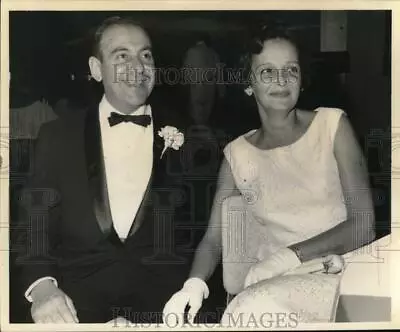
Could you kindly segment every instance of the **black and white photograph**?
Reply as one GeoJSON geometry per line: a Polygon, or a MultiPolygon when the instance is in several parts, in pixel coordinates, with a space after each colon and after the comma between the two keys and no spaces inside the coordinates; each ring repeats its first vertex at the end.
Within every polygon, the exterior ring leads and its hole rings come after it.
{"type": "Polygon", "coordinates": [[[83,10],[8,10],[8,69],[2,60],[2,71],[8,71],[7,123],[1,122],[2,158],[1,174],[7,172],[7,192],[8,226],[0,229],[8,234],[8,266],[8,317],[2,318],[10,324],[97,324],[109,329],[130,327],[144,330],[152,326],[173,329],[201,326],[229,329],[295,329],[308,323],[391,323],[393,310],[389,254],[395,250],[392,227],[392,9],[292,10],[259,9],[249,10],[145,10],[98,10],[94,7],[83,10]]]}

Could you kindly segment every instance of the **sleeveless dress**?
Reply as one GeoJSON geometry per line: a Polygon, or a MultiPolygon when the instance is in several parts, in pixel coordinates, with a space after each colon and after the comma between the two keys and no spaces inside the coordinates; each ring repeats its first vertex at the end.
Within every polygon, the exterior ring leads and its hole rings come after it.
{"type": "Polygon", "coordinates": [[[330,229],[347,219],[347,213],[334,151],[334,140],[340,118],[344,112],[339,109],[321,107],[314,110],[316,114],[306,132],[292,144],[267,150],[259,149],[247,141],[247,137],[253,134],[253,130],[237,138],[225,147],[224,154],[229,164],[237,187],[241,193],[241,199],[231,200],[230,206],[223,205],[222,217],[224,285],[228,293],[237,295],[243,288],[243,283],[250,266],[256,262],[266,258],[281,248],[309,239],[330,229]]]}

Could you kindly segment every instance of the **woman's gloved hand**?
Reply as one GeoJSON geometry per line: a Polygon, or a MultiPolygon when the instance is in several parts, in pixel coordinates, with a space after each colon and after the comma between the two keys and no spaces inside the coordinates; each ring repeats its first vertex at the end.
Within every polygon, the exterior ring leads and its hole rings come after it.
{"type": "Polygon", "coordinates": [[[301,262],[297,256],[295,252],[288,248],[284,248],[279,250],[275,253],[269,257],[253,265],[250,269],[245,279],[244,287],[245,288],[262,280],[269,279],[295,269],[301,265],[301,262]]]}
{"type": "Polygon", "coordinates": [[[183,325],[184,321],[184,315],[186,306],[189,305],[188,320],[192,324],[197,313],[201,307],[203,300],[209,296],[209,290],[207,285],[202,279],[198,278],[189,278],[184,284],[181,290],[174,294],[165,305],[163,311],[163,321],[169,325],[167,326],[178,326],[178,324],[183,325]]]}

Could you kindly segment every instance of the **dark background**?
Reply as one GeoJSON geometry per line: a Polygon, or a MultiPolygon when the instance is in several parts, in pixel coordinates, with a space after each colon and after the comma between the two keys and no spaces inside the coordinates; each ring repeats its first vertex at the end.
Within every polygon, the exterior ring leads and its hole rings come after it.
{"type": "MultiPolygon", "coordinates": [[[[197,32],[209,32],[213,39],[213,45],[226,65],[234,67],[248,30],[259,22],[281,21],[289,25],[309,58],[311,85],[303,95],[301,102],[305,107],[328,106],[343,107],[354,120],[353,124],[360,135],[365,137],[372,128],[385,130],[390,128],[390,42],[391,16],[390,11],[348,11],[347,36],[347,52],[327,57],[327,53],[320,53],[321,11],[198,11],[194,12],[182,11],[153,12],[149,11],[132,12],[11,12],[10,17],[10,68],[11,76],[24,74],[24,80],[34,88],[36,93],[44,96],[51,101],[58,98],[67,96],[78,100],[84,104],[98,98],[98,93],[93,92],[93,84],[87,81],[86,76],[89,72],[87,66],[93,28],[105,18],[114,15],[131,16],[145,25],[152,38],[157,65],[164,68],[168,66],[180,67],[185,52],[193,43],[197,32]],[[338,83],[337,73],[344,73],[344,82],[338,83]],[[72,82],[69,77],[71,73],[75,74],[76,80],[72,82]]],[[[244,93],[238,93],[238,86],[232,85],[228,91],[226,112],[230,115],[238,113],[243,109],[244,93]]],[[[244,124],[245,130],[259,119],[254,108],[250,115],[246,108],[246,117],[240,116],[240,122],[244,124]]],[[[177,103],[172,96],[179,90],[176,86],[165,85],[158,88],[158,92],[177,103]]],[[[229,120],[230,116],[222,118],[227,128],[229,120]]]]}
{"type": "MultiPolygon", "coordinates": [[[[10,102],[11,108],[20,106],[21,102],[12,91],[16,89],[13,77],[18,77],[30,88],[36,99],[44,97],[53,106],[58,99],[66,97],[80,107],[99,100],[102,92],[93,81],[88,81],[89,68],[87,64],[90,53],[92,29],[105,18],[113,15],[130,16],[143,24],[151,35],[157,67],[180,67],[186,50],[194,44],[197,33],[209,32],[212,37],[212,44],[227,67],[235,67],[239,54],[250,28],[261,22],[272,20],[286,22],[298,39],[308,58],[307,78],[309,82],[299,101],[299,106],[312,109],[318,106],[337,107],[343,108],[348,114],[367,158],[375,205],[378,238],[390,232],[391,129],[391,11],[347,11],[347,49],[342,52],[321,52],[321,11],[180,11],[154,12],[145,11],[127,12],[49,12],[10,12],[10,67],[11,79],[10,102]],[[71,74],[75,74],[75,81],[70,79],[71,74]]],[[[215,125],[225,136],[226,141],[260,125],[257,110],[253,102],[245,96],[241,85],[234,84],[227,86],[226,95],[213,115],[215,125]]],[[[11,237],[18,224],[19,192],[23,187],[30,172],[34,139],[14,139],[10,136],[10,209],[11,237]]],[[[167,105],[176,109],[185,117],[186,106],[182,98],[182,86],[162,84],[155,88],[156,95],[167,105]]],[[[11,321],[21,321],[26,316],[21,312],[27,308],[21,292],[11,279],[11,321]]]]}

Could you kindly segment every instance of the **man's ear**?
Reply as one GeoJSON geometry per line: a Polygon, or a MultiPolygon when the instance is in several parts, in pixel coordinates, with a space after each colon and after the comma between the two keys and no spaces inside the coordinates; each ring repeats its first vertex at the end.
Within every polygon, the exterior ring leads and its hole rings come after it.
{"type": "Polygon", "coordinates": [[[249,96],[251,96],[253,94],[253,90],[252,87],[248,86],[245,90],[244,88],[244,92],[249,96]]]}
{"type": "Polygon", "coordinates": [[[92,55],[89,59],[89,66],[91,75],[97,82],[101,82],[102,78],[101,68],[101,64],[100,60],[93,56],[92,55]]]}

